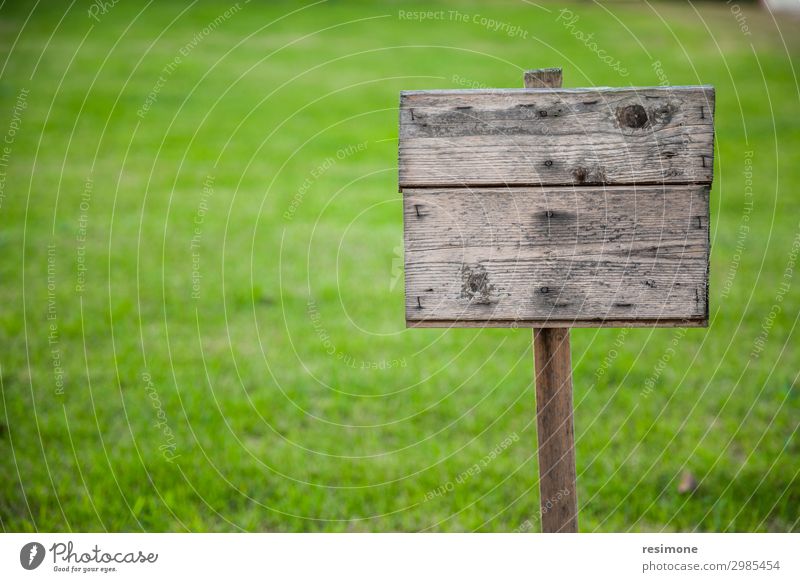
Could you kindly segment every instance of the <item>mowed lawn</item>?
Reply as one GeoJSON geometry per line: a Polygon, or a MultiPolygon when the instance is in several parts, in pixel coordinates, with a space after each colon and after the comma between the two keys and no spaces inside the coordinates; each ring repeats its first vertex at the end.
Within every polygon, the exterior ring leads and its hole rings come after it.
{"type": "Polygon", "coordinates": [[[715,84],[717,151],[711,203],[711,326],[707,329],[574,330],[572,335],[580,522],[583,531],[787,531],[800,529],[800,400],[798,393],[800,274],[794,242],[800,231],[800,122],[795,60],[800,53],[800,23],[743,3],[741,15],[723,2],[567,5],[517,2],[456,4],[141,2],[116,3],[5,2],[0,9],[0,375],[0,522],[4,531],[539,531],[539,504],[530,330],[407,330],[404,325],[401,198],[397,192],[397,108],[400,89],[520,87],[524,68],[564,66],[565,87],[715,84]],[[414,10],[442,10],[433,20],[415,21],[414,10]],[[688,472],[697,484],[694,492],[679,492],[688,472]]]}

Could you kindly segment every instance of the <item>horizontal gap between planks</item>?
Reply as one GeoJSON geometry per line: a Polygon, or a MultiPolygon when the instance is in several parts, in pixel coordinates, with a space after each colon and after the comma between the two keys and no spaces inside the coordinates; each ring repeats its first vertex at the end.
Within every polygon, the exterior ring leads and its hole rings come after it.
{"type": "Polygon", "coordinates": [[[610,327],[641,328],[664,327],[693,327],[697,328],[708,327],[708,319],[706,317],[697,319],[648,319],[627,320],[623,319],[589,320],[496,320],[483,321],[477,320],[406,320],[407,327],[418,328],[554,328],[599,328],[610,327]]]}
{"type": "Polygon", "coordinates": [[[713,181],[663,182],[650,181],[646,182],[610,183],[599,182],[595,183],[570,184],[516,183],[512,184],[494,183],[469,184],[455,185],[446,183],[436,184],[427,183],[423,184],[404,184],[399,186],[399,192],[403,192],[404,189],[446,189],[450,190],[461,189],[473,189],[477,190],[486,189],[549,188],[561,188],[584,189],[589,188],[596,189],[599,187],[607,187],[611,189],[624,186],[661,186],[665,187],[678,186],[700,186],[705,185],[710,186],[713,181]]]}

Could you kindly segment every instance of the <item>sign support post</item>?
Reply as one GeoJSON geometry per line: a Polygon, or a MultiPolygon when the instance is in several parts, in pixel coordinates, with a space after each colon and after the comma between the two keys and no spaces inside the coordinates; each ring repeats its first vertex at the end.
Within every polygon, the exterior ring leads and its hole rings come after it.
{"type": "MultiPolygon", "coordinates": [[[[570,350],[570,337],[569,328],[533,328],[539,475],[540,504],[542,531],[548,533],[574,533],[578,531],[577,486],[573,420],[573,395],[570,350]]],[[[562,88],[562,70],[558,68],[525,71],[524,84],[526,88],[562,88]]]]}

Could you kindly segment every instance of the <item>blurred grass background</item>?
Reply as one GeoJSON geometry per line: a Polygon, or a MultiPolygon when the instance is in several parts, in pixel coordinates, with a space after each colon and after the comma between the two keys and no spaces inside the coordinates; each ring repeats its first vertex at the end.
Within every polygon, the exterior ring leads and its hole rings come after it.
{"type": "Polygon", "coordinates": [[[797,531],[799,515],[798,273],[784,277],[800,225],[800,122],[796,70],[800,22],[742,3],[740,16],[726,3],[321,3],[123,2],[4,2],[0,8],[0,131],[4,135],[0,208],[0,522],[5,531],[538,531],[539,524],[530,330],[405,330],[403,318],[401,205],[396,182],[398,92],[402,89],[520,87],[524,68],[564,66],[565,87],[712,83],[717,89],[717,154],[712,203],[711,327],[699,330],[577,330],[572,333],[581,528],[586,531],[797,531]],[[443,18],[419,22],[405,13],[442,10],[443,18]],[[591,43],[619,62],[625,73],[601,61],[591,43]],[[698,485],[693,493],[678,492],[689,472],[698,485]],[[480,473],[459,478],[478,462],[480,473]]]}

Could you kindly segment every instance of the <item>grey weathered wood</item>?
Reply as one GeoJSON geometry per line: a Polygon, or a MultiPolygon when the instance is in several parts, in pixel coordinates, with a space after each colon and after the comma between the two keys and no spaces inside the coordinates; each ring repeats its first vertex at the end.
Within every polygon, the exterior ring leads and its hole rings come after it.
{"type": "Polygon", "coordinates": [[[560,88],[562,85],[562,68],[545,68],[543,69],[538,69],[525,71],[524,76],[524,86],[527,88],[560,88]]]}
{"type": "Polygon", "coordinates": [[[498,188],[404,189],[406,320],[411,326],[460,326],[475,322],[506,326],[558,327],[706,325],[708,315],[707,292],[709,187],[704,185],[668,185],[660,186],[611,186],[603,188],[498,188]]]}
{"type": "Polygon", "coordinates": [[[574,443],[572,380],[569,333],[569,329],[536,329],[534,333],[534,347],[539,473],[539,479],[542,531],[548,533],[577,533],[578,523],[576,469],[574,443]]]}
{"type": "Polygon", "coordinates": [[[399,180],[401,188],[448,186],[708,183],[712,181],[714,88],[705,86],[685,87],[558,89],[522,89],[447,91],[409,91],[401,93],[399,159],[399,180]]]}

